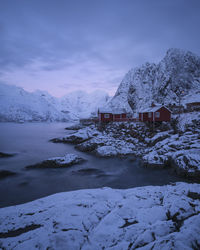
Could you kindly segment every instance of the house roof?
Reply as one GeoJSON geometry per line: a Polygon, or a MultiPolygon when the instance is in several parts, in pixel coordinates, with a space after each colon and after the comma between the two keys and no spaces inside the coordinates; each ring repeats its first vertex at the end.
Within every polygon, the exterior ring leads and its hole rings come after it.
{"type": "Polygon", "coordinates": [[[99,112],[101,113],[105,113],[118,114],[122,114],[127,113],[125,109],[121,109],[117,110],[118,109],[114,110],[110,109],[112,108],[99,108],[99,112]]]}
{"type": "Polygon", "coordinates": [[[171,112],[168,108],[162,105],[158,105],[160,106],[151,107],[144,109],[142,109],[138,112],[142,113],[151,112],[155,112],[161,108],[163,107],[170,111],[171,112]]]}
{"type": "Polygon", "coordinates": [[[187,103],[185,104],[189,106],[196,105],[200,105],[200,102],[192,102],[191,103],[187,103]]]}
{"type": "Polygon", "coordinates": [[[113,113],[111,109],[107,108],[100,108],[98,109],[99,113],[113,113]]]}

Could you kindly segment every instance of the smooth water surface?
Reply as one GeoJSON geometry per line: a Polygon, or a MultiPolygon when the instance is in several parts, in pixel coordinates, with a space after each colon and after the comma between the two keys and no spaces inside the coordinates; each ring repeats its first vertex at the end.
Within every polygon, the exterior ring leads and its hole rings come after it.
{"type": "Polygon", "coordinates": [[[26,123],[22,124],[12,123],[0,123],[0,152],[15,153],[14,157],[0,159],[0,170],[8,170],[17,172],[16,176],[8,177],[4,179],[0,179],[0,207],[18,204],[34,200],[54,193],[73,190],[103,187],[122,188],[128,188],[149,185],[162,185],[185,180],[170,174],[167,170],[149,169],[141,167],[141,162],[137,159],[125,158],[127,159],[111,158],[110,159],[98,158],[89,154],[77,151],[73,145],[67,144],[49,142],[51,138],[59,137],[72,132],[63,129],[70,124],[64,123],[26,123]],[[26,170],[25,166],[33,164],[54,156],[62,156],[67,153],[74,153],[79,155],[87,160],[85,163],[61,169],[40,169],[26,170]]]}

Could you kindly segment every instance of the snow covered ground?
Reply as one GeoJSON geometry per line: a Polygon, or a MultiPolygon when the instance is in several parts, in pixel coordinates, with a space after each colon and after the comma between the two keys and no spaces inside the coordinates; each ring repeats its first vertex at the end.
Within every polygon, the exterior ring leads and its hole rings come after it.
{"type": "Polygon", "coordinates": [[[108,94],[102,91],[95,91],[89,94],[85,92],[81,91],[76,91],[62,97],[63,98],[58,98],[51,96],[48,92],[42,91],[36,91],[32,93],[28,92],[23,89],[19,87],[4,84],[0,83],[0,121],[15,121],[19,122],[28,121],[63,121],[76,120],[80,118],[87,118],[91,116],[91,113],[96,113],[99,106],[104,105],[109,99],[108,94]]]}
{"type": "Polygon", "coordinates": [[[97,249],[159,249],[186,249],[199,249],[200,245],[200,184],[195,184],[177,183],[172,185],[162,186],[150,186],[124,190],[116,190],[109,188],[76,191],[57,194],[28,203],[16,206],[4,208],[0,209],[0,249],[68,249],[72,250],[81,249],[90,250],[97,249]]]}

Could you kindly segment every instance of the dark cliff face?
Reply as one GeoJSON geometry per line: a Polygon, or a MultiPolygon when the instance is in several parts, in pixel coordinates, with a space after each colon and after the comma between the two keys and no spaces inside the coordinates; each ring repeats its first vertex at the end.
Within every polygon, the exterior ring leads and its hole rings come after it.
{"type": "Polygon", "coordinates": [[[161,62],[157,64],[147,63],[135,69],[130,70],[125,76],[120,85],[115,95],[108,105],[111,107],[116,107],[123,103],[124,107],[126,102],[127,109],[131,108],[132,110],[137,112],[141,107],[148,107],[153,102],[167,105],[174,104],[178,105],[183,99],[187,100],[187,96],[194,94],[195,96],[200,90],[200,57],[190,52],[177,49],[169,49],[161,62]]]}

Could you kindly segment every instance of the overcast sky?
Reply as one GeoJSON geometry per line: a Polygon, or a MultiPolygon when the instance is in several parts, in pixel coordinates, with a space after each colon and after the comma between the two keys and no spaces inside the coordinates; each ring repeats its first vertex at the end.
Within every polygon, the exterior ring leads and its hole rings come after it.
{"type": "Polygon", "coordinates": [[[80,89],[90,92],[96,89],[101,89],[113,94],[116,90],[125,73],[130,69],[146,62],[158,62],[164,57],[166,50],[173,47],[188,50],[200,55],[200,0],[194,0],[0,0],[0,82],[17,85],[29,91],[38,89],[45,90],[56,96],[61,96],[71,91],[80,89]]]}

